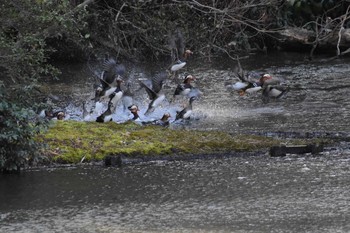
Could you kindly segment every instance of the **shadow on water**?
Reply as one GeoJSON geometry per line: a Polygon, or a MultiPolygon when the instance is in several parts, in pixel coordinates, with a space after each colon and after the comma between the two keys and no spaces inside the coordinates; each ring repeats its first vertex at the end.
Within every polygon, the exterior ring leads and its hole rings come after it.
{"type": "MultiPolygon", "coordinates": [[[[281,158],[272,158],[267,155],[255,156],[240,156],[227,158],[186,161],[160,161],[136,164],[118,168],[107,168],[90,166],[66,169],[61,168],[27,171],[17,176],[0,176],[0,232],[277,232],[350,232],[348,204],[350,195],[349,145],[345,143],[341,150],[336,148],[326,150],[319,156],[288,156],[281,158]]],[[[241,96],[226,89],[224,83],[237,81],[234,75],[235,61],[206,63],[194,62],[185,69],[197,77],[196,84],[204,95],[194,105],[195,119],[187,127],[191,129],[222,130],[234,133],[247,133],[295,132],[301,134],[307,132],[349,132],[349,91],[350,81],[347,76],[350,70],[347,59],[325,63],[322,59],[311,63],[303,61],[303,54],[278,54],[242,60],[243,67],[260,73],[269,73],[283,80],[292,89],[283,99],[263,103],[259,94],[241,96]]],[[[60,80],[47,87],[50,92],[61,97],[61,102],[56,104],[70,113],[71,119],[82,120],[81,104],[92,97],[94,79],[88,76],[85,68],[69,66],[60,80]]],[[[165,104],[154,113],[153,117],[158,117],[165,111],[175,112],[180,106],[181,100],[175,105],[165,104]]],[[[119,108],[114,120],[126,120],[129,116],[119,108]]],[[[144,111],[147,103],[142,99],[146,94],[142,92],[136,101],[144,111]]],[[[174,85],[169,82],[164,88],[169,94],[173,91],[174,85]]],[[[140,70],[134,69],[134,75],[141,78],[140,70]]]]}

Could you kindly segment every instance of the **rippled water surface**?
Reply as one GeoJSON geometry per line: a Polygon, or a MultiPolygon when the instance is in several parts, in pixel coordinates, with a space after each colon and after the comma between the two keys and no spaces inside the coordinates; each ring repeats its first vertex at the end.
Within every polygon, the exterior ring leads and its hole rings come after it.
{"type": "Polygon", "coordinates": [[[350,193],[350,152],[337,157],[326,153],[317,157],[298,157],[272,158],[267,155],[203,160],[168,162],[158,162],[128,166],[121,168],[109,168],[93,167],[26,172],[18,176],[0,177],[1,199],[0,232],[350,232],[350,213],[349,209],[350,193]]]}
{"type": "MultiPolygon", "coordinates": [[[[350,86],[348,75],[350,71],[349,58],[330,61],[318,58],[311,62],[304,59],[304,55],[289,53],[279,53],[271,55],[262,55],[241,60],[242,66],[248,71],[259,73],[268,73],[282,80],[283,85],[287,86],[291,89],[282,99],[270,101],[266,103],[262,101],[260,93],[242,96],[227,90],[224,83],[233,83],[238,81],[234,71],[237,67],[236,61],[230,60],[216,60],[210,63],[206,61],[192,61],[181,74],[192,73],[197,79],[194,84],[203,92],[201,99],[194,102],[194,118],[200,120],[191,122],[191,128],[227,130],[234,132],[287,131],[349,131],[350,121],[349,111],[350,107],[350,98],[348,94],[350,86]]],[[[94,104],[90,100],[93,96],[93,84],[96,79],[92,78],[90,70],[85,66],[79,64],[65,69],[64,75],[53,85],[48,85],[48,90],[61,98],[65,103],[60,105],[70,114],[71,119],[82,120],[82,105],[85,101],[89,109],[94,104]]],[[[171,104],[166,101],[149,118],[160,118],[164,112],[170,112],[174,120],[177,111],[182,109],[187,100],[181,100],[171,104]]],[[[145,79],[151,73],[127,63],[127,74],[135,80],[145,79]]],[[[141,108],[141,116],[148,120],[142,115],[145,111],[149,102],[144,91],[135,92],[134,102],[141,108]]],[[[129,112],[124,111],[121,105],[113,117],[114,121],[121,122],[130,118],[129,112]]],[[[169,101],[175,87],[175,81],[169,80],[163,88],[169,101]]],[[[138,88],[138,82],[134,81],[134,89],[138,88]]],[[[152,71],[162,69],[158,67],[152,71]]]]}
{"type": "MultiPolygon", "coordinates": [[[[76,168],[61,168],[26,171],[19,175],[0,175],[0,232],[188,232],[350,232],[350,166],[350,145],[345,142],[338,148],[328,148],[319,155],[291,155],[281,158],[273,158],[266,154],[183,161],[159,161],[130,165],[117,168],[106,168],[92,165],[76,168]]],[[[350,132],[349,103],[350,71],[349,60],[343,59],[330,62],[320,59],[313,62],[305,62],[302,55],[281,53],[268,56],[263,56],[242,60],[243,67],[260,73],[269,73],[283,80],[291,89],[284,98],[263,103],[259,93],[245,96],[227,90],[224,83],[237,81],[234,75],[235,61],[205,62],[188,64],[186,71],[194,74],[198,78],[195,84],[203,93],[201,99],[194,103],[194,119],[183,127],[208,130],[223,130],[235,133],[252,132],[256,133],[283,132],[350,132]]],[[[93,80],[83,66],[66,66],[62,79],[47,86],[48,91],[61,98],[60,107],[64,108],[73,120],[82,120],[82,103],[88,101],[93,95],[93,80]]],[[[181,105],[181,100],[174,104],[165,103],[151,117],[158,117],[168,110],[173,115],[181,105]]],[[[113,119],[118,122],[128,119],[129,115],[120,106],[113,119]]],[[[148,104],[142,91],[135,100],[143,112],[148,104]]],[[[139,69],[132,68],[128,71],[137,78],[143,78],[139,69]]],[[[164,86],[167,93],[172,93],[174,85],[171,81],[164,86]]]]}

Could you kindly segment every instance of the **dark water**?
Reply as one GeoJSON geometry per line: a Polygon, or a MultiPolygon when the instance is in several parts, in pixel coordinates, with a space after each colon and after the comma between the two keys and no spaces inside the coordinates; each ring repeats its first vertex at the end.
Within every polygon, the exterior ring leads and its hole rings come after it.
{"type": "Polygon", "coordinates": [[[349,213],[350,190],[350,152],[336,156],[327,153],[317,157],[300,157],[272,158],[266,155],[219,159],[152,163],[134,165],[121,168],[112,168],[90,167],[71,169],[55,169],[47,171],[36,171],[26,172],[19,176],[0,177],[0,211],[0,232],[350,232],[349,213]]]}
{"type": "MultiPolygon", "coordinates": [[[[339,148],[328,148],[318,156],[305,155],[301,156],[290,155],[282,158],[271,158],[267,154],[187,161],[160,161],[126,166],[119,168],[107,168],[96,166],[88,166],[76,168],[61,168],[26,171],[17,176],[0,176],[0,232],[186,232],[350,232],[350,166],[350,145],[344,141],[339,148]]],[[[208,130],[223,130],[235,133],[247,132],[264,133],[285,131],[290,132],[350,132],[349,107],[350,67],[346,59],[329,62],[319,59],[311,63],[303,61],[303,55],[284,53],[241,60],[245,69],[269,73],[282,79],[291,89],[284,99],[262,103],[259,93],[242,97],[226,89],[224,83],[238,80],[234,77],[235,61],[189,64],[186,71],[195,73],[197,79],[196,84],[203,93],[202,98],[194,104],[195,118],[187,127],[208,130]]],[[[48,86],[48,90],[65,101],[60,107],[64,107],[72,119],[82,120],[81,103],[91,98],[93,80],[80,65],[68,67],[61,80],[48,86]]],[[[164,104],[152,117],[158,117],[165,111],[175,112],[178,106],[164,104]]],[[[120,107],[113,120],[121,121],[130,117],[120,107]]],[[[147,102],[141,96],[135,99],[144,111],[147,102]]],[[[174,87],[171,83],[164,87],[170,94],[174,87]]],[[[138,69],[130,71],[137,77],[141,77],[138,69]]]]}
{"type": "MultiPolygon", "coordinates": [[[[204,113],[207,119],[198,123],[200,128],[204,124],[212,129],[227,130],[243,132],[251,131],[255,132],[266,131],[336,131],[349,131],[350,121],[349,113],[350,105],[350,98],[348,94],[350,86],[350,80],[348,76],[350,69],[348,61],[323,62],[325,60],[319,60],[312,63],[305,63],[298,57],[294,57],[288,58],[283,56],[267,57],[262,61],[268,60],[265,63],[257,61],[255,65],[247,63],[245,67],[250,67],[258,72],[269,73],[276,77],[280,78],[284,84],[290,87],[290,91],[285,95],[283,99],[273,100],[267,103],[263,103],[260,97],[260,93],[242,97],[233,92],[233,93],[226,92],[224,87],[209,85],[210,90],[205,97],[207,101],[198,104],[198,110],[204,113]]],[[[233,74],[227,70],[211,70],[210,75],[205,76],[203,82],[211,83],[211,80],[220,77],[226,81],[231,81],[233,74]]]]}

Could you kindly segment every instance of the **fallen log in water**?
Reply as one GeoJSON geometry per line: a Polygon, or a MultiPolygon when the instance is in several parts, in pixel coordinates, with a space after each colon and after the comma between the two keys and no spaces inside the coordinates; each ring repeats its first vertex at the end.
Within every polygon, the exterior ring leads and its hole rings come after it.
{"type": "Polygon", "coordinates": [[[339,50],[338,53],[339,56],[350,52],[350,28],[344,28],[337,30],[323,30],[321,34],[321,32],[317,32],[310,30],[298,28],[289,28],[277,31],[272,34],[279,41],[282,46],[285,45],[289,47],[302,48],[306,46],[310,46],[310,50],[314,47],[319,49],[326,50],[331,50],[335,49],[339,50]],[[341,48],[345,51],[340,51],[341,48]]]}
{"type": "Polygon", "coordinates": [[[317,154],[323,151],[324,147],[323,145],[314,144],[310,144],[308,145],[300,145],[284,146],[286,145],[280,146],[274,146],[270,148],[270,154],[273,158],[274,157],[286,156],[286,154],[307,154],[305,153],[317,154]]]}

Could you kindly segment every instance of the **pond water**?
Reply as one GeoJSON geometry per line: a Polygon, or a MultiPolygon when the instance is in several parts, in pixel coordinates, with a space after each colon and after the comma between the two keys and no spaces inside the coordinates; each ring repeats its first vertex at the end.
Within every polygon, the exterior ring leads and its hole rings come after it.
{"type": "Polygon", "coordinates": [[[272,158],[266,155],[258,156],[245,156],[205,160],[157,162],[133,165],[120,168],[84,167],[68,169],[54,169],[25,172],[18,176],[0,177],[0,232],[138,232],[346,232],[350,232],[350,213],[349,209],[350,193],[350,152],[337,156],[327,153],[317,157],[305,156],[301,157],[289,156],[282,158],[272,158]]]}
{"type": "MultiPolygon", "coordinates": [[[[264,153],[252,156],[247,155],[183,161],[157,161],[110,168],[88,165],[82,167],[50,168],[26,171],[19,175],[0,175],[0,232],[188,232],[350,232],[350,213],[349,209],[350,195],[350,143],[342,142],[336,148],[327,148],[319,155],[290,155],[280,158],[273,158],[264,153]]],[[[323,135],[332,134],[349,135],[349,90],[350,84],[348,59],[341,59],[330,62],[320,59],[307,63],[301,54],[279,53],[274,55],[260,56],[240,61],[245,69],[270,74],[282,79],[291,89],[284,98],[263,103],[260,94],[241,96],[226,89],[224,82],[235,82],[234,71],[237,64],[233,61],[215,61],[211,63],[195,61],[187,66],[186,71],[194,74],[197,78],[195,84],[204,94],[194,105],[194,119],[188,124],[171,126],[207,130],[223,130],[233,133],[252,133],[277,135],[282,132],[292,132],[299,135],[316,132],[323,135]]],[[[82,102],[89,100],[93,94],[93,80],[81,65],[65,65],[65,72],[59,81],[49,84],[48,90],[62,99],[57,105],[65,109],[73,120],[82,120],[82,102]]],[[[159,117],[166,111],[175,112],[180,106],[181,100],[175,104],[164,103],[151,117],[159,117]]],[[[119,121],[127,120],[129,116],[120,106],[113,119],[119,121]]],[[[142,92],[135,100],[144,112],[147,103],[142,92]]],[[[133,68],[130,73],[136,77],[142,77],[140,69],[133,68]]],[[[172,92],[175,84],[168,82],[164,91],[172,92]]]]}
{"type": "MultiPolygon", "coordinates": [[[[349,58],[330,61],[319,58],[311,62],[305,60],[305,55],[290,53],[279,53],[275,54],[255,56],[248,59],[241,60],[242,65],[245,70],[260,73],[268,73],[282,80],[283,84],[289,87],[289,91],[282,99],[274,100],[264,103],[260,93],[242,96],[235,92],[227,90],[225,83],[234,83],[239,80],[235,75],[235,70],[238,62],[228,59],[217,59],[212,62],[204,61],[192,61],[181,74],[191,73],[197,78],[194,84],[203,92],[200,100],[194,102],[194,118],[189,127],[210,130],[223,130],[235,133],[254,132],[274,132],[278,131],[291,132],[349,132],[350,122],[350,97],[348,93],[350,86],[350,80],[347,76],[350,72],[349,58]]],[[[90,69],[80,64],[72,65],[62,64],[65,72],[59,80],[47,86],[48,91],[61,99],[60,107],[69,113],[71,119],[82,120],[82,106],[84,102],[90,110],[94,104],[91,100],[94,94],[93,85],[97,79],[92,77],[90,69]]],[[[148,117],[143,116],[149,102],[145,91],[141,90],[135,93],[134,102],[141,108],[141,116],[146,120],[161,117],[164,112],[170,112],[174,120],[177,111],[182,109],[184,104],[189,100],[184,99],[171,104],[167,101],[148,117]]],[[[162,70],[158,66],[150,68],[149,64],[146,69],[132,64],[126,64],[128,76],[132,77],[134,89],[139,88],[138,80],[149,77],[149,70],[162,70]]],[[[113,117],[113,121],[120,122],[130,119],[130,113],[120,105],[113,117]]],[[[169,101],[175,87],[174,80],[168,80],[163,88],[169,101]]],[[[103,107],[107,108],[105,102],[103,107]]]]}

